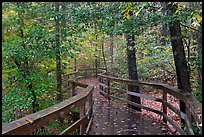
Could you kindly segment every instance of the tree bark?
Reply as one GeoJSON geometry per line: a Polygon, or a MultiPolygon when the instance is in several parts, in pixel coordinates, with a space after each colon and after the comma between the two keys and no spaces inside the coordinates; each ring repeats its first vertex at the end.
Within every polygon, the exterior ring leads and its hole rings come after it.
{"type": "MultiPolygon", "coordinates": [[[[182,39],[181,29],[180,27],[180,23],[176,18],[172,18],[172,21],[169,25],[170,34],[172,46],[173,51],[174,61],[176,69],[177,79],[177,85],[180,90],[181,88],[181,92],[185,93],[189,93],[191,92],[190,81],[189,72],[187,66],[187,64],[185,54],[184,47],[182,39]]],[[[176,5],[168,4],[167,6],[168,16],[171,17],[175,16],[174,13],[175,13],[177,9],[176,5]]],[[[185,113],[185,104],[184,102],[180,101],[180,110],[185,113]]]]}
{"type": "MultiPolygon", "coordinates": [[[[19,70],[22,72],[22,75],[24,79],[28,78],[31,72],[30,71],[28,59],[25,55],[24,60],[25,63],[23,64],[18,62],[18,60],[13,57],[12,57],[19,70]]],[[[18,13],[19,21],[19,26],[20,36],[22,40],[22,44],[21,44],[24,49],[25,50],[26,50],[26,46],[24,42],[24,34],[23,30],[24,26],[24,22],[22,14],[23,13],[19,10],[23,7],[20,6],[24,5],[24,3],[20,4],[21,3],[17,2],[18,13]]],[[[32,106],[33,113],[37,112],[39,109],[39,104],[37,102],[36,95],[33,89],[32,82],[33,81],[29,81],[25,84],[27,85],[27,89],[32,93],[31,95],[33,99],[32,106]]]]}
{"type": "Polygon", "coordinates": [[[113,35],[111,32],[110,37],[110,68],[109,75],[112,76],[113,74],[113,35]]]}
{"type": "Polygon", "coordinates": [[[197,41],[198,45],[198,68],[197,66],[198,72],[198,85],[202,88],[202,23],[199,28],[199,30],[201,33],[198,33],[198,37],[197,41]]]}
{"type": "MultiPolygon", "coordinates": [[[[165,38],[169,35],[169,31],[167,26],[166,25],[162,25],[160,32],[161,32],[161,37],[162,35],[160,42],[161,40],[161,44],[164,46],[165,46],[168,40],[165,38]]],[[[167,6],[164,2],[160,2],[160,3],[162,7],[163,16],[164,15],[166,15],[166,10],[167,6]]]]}
{"type": "MultiPolygon", "coordinates": [[[[131,35],[127,34],[124,36],[126,37],[127,45],[127,59],[128,67],[129,79],[134,80],[138,80],[138,77],[136,63],[136,56],[135,51],[136,53],[135,46],[134,42],[135,38],[134,34],[131,35]]],[[[128,90],[134,92],[139,93],[139,88],[140,87],[136,86],[129,85],[128,88],[128,90]]],[[[135,102],[136,103],[141,104],[140,97],[130,96],[129,96],[131,101],[135,102]]],[[[136,106],[127,105],[133,109],[138,110],[136,111],[141,111],[141,108],[135,107],[136,106]]]]}
{"type": "Polygon", "coordinates": [[[99,59],[98,61],[98,54],[97,56],[98,51],[97,44],[98,35],[96,33],[97,33],[96,30],[97,32],[97,28],[95,23],[95,35],[96,35],[95,42],[95,66],[96,70],[95,74],[96,72],[95,76],[96,74],[96,78],[98,73],[97,72],[98,65],[99,63],[98,64],[99,59]]]}
{"type": "Polygon", "coordinates": [[[107,66],[105,58],[104,47],[104,41],[102,39],[101,45],[101,49],[103,58],[104,64],[106,71],[107,74],[107,66]]]}
{"type": "MultiPolygon", "coordinates": [[[[57,95],[56,97],[57,101],[61,102],[63,100],[62,93],[62,85],[61,70],[61,63],[60,52],[59,48],[60,50],[60,31],[59,18],[57,18],[59,17],[55,18],[55,23],[56,21],[55,27],[55,31],[56,35],[55,33],[56,43],[55,51],[56,53],[56,71],[57,87],[57,95]]],[[[60,14],[59,13],[59,7],[60,3],[59,2],[55,2],[55,7],[56,13],[60,14]]]]}

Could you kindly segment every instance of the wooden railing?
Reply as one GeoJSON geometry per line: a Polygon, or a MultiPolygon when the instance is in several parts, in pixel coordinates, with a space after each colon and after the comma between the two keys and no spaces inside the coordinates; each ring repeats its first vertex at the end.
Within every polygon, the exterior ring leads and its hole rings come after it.
{"type": "MultiPolygon", "coordinates": [[[[80,119],[75,122],[72,124],[59,135],[66,135],[70,134],[74,131],[80,127],[80,135],[88,134],[91,128],[92,123],[93,119],[93,101],[92,97],[94,89],[94,87],[93,86],[89,86],[86,84],[81,83],[77,82],[78,78],[80,78],[84,77],[84,74],[83,74],[85,70],[78,70],[80,71],[72,72],[67,74],[62,77],[63,79],[64,87],[68,88],[69,89],[70,84],[72,89],[66,91],[69,92],[71,91],[71,95],[72,97],[46,109],[37,112],[9,123],[3,124],[2,127],[2,134],[5,135],[28,135],[32,134],[35,130],[40,128],[46,125],[50,122],[60,118],[61,117],[69,113],[73,110],[77,108],[79,108],[80,112],[79,111],[80,119]],[[77,86],[79,86],[85,88],[82,93],[76,95],[75,90],[77,86]]],[[[93,69],[93,71],[95,70],[97,69],[93,69]]]]}
{"type": "Polygon", "coordinates": [[[165,123],[169,122],[180,134],[185,135],[194,135],[194,133],[191,127],[193,121],[195,122],[200,131],[202,131],[202,104],[189,93],[190,94],[184,94],[178,89],[173,88],[168,85],[155,83],[143,82],[134,80],[118,78],[105,75],[103,75],[105,72],[102,74],[98,74],[98,77],[100,82],[99,87],[100,85],[100,93],[106,97],[109,98],[117,99],[121,101],[125,102],[133,106],[135,106],[146,110],[151,111],[162,116],[163,116],[163,120],[165,123]],[[163,92],[163,97],[161,98],[157,98],[149,95],[145,95],[140,93],[137,93],[126,90],[119,89],[110,85],[115,82],[118,82],[124,84],[126,84],[126,86],[130,85],[143,86],[151,86],[157,89],[161,89],[163,92]],[[162,110],[164,111],[156,110],[154,109],[144,105],[133,102],[132,102],[126,98],[123,98],[113,95],[113,91],[122,92],[126,94],[128,96],[135,96],[143,98],[150,100],[153,100],[162,103],[163,108],[162,110]],[[181,111],[167,101],[167,94],[169,94],[185,102],[186,109],[186,113],[181,112],[181,111]],[[184,119],[186,125],[186,129],[185,131],[173,120],[169,117],[167,112],[167,108],[168,108],[177,114],[180,118],[184,119]]]}
{"type": "Polygon", "coordinates": [[[151,111],[162,116],[163,116],[163,121],[167,123],[167,120],[180,134],[184,135],[188,134],[193,135],[194,133],[191,127],[192,122],[195,122],[197,127],[202,131],[202,107],[201,103],[190,94],[184,94],[178,89],[173,88],[165,84],[151,83],[119,78],[103,75],[107,72],[102,68],[93,69],[83,69],[63,75],[63,84],[72,97],[57,104],[49,108],[40,111],[9,123],[2,125],[2,134],[13,134],[11,135],[19,134],[17,135],[26,134],[32,134],[32,132],[54,120],[59,118],[63,115],[67,114],[76,108],[80,108],[80,119],[78,120],[61,133],[59,135],[64,135],[71,134],[75,130],[80,127],[80,135],[88,134],[90,130],[92,124],[93,118],[93,101],[92,96],[94,87],[83,84],[76,81],[81,78],[86,78],[92,76],[97,76],[100,82],[100,93],[108,98],[112,98],[120,100],[129,104],[133,106],[139,107],[146,110],[151,111]],[[151,86],[155,88],[163,90],[163,98],[157,98],[152,96],[139,93],[132,92],[127,90],[119,89],[115,87],[111,86],[113,82],[117,82],[128,85],[145,86],[151,86]],[[162,103],[163,111],[153,109],[143,105],[132,102],[128,99],[119,97],[111,94],[110,90],[113,91],[122,92],[128,95],[140,97],[147,99],[156,101],[162,103]],[[185,102],[186,106],[186,113],[182,112],[174,106],[169,103],[167,99],[167,93],[185,102]],[[174,121],[169,117],[167,112],[167,108],[171,109],[174,112],[181,118],[185,120],[186,126],[186,132],[174,121]],[[75,89],[78,86],[85,88],[81,94],[76,95],[75,89]],[[88,101],[88,108],[85,106],[88,101]]]}

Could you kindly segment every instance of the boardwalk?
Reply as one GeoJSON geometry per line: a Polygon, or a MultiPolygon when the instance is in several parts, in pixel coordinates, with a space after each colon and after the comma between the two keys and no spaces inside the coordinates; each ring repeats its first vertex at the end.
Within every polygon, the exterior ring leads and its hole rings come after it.
{"type": "Polygon", "coordinates": [[[92,135],[159,135],[172,134],[163,124],[148,118],[144,116],[137,112],[131,110],[127,108],[125,104],[120,103],[116,103],[107,99],[100,94],[98,88],[98,83],[97,79],[93,78],[89,79],[83,80],[80,80],[80,82],[95,86],[94,97],[94,111],[93,109],[94,114],[94,118],[92,127],[90,133],[92,135]]]}

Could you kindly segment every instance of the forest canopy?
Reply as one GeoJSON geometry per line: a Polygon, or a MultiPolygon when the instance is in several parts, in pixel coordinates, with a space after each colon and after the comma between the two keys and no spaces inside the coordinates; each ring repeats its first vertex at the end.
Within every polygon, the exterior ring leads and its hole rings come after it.
{"type": "Polygon", "coordinates": [[[85,68],[104,67],[110,75],[122,78],[127,78],[150,82],[155,82],[167,84],[171,86],[180,88],[179,85],[184,83],[179,83],[178,73],[181,73],[179,77],[187,79],[186,81],[190,86],[185,88],[194,95],[202,103],[202,2],[2,2],[2,123],[7,123],[51,106],[69,97],[66,93],[63,87],[62,76],[77,69],[85,68]],[[178,63],[186,66],[186,76],[182,73],[182,69],[178,71],[179,67],[185,68],[178,63]],[[180,39],[183,46],[178,45],[173,38],[180,39]],[[177,52],[177,47],[183,48],[183,53],[177,52]],[[131,67],[132,62],[136,64],[135,68],[131,67]],[[180,59],[184,59],[184,62],[179,62],[180,59]],[[184,58],[177,58],[177,56],[183,56],[184,58]],[[137,56],[132,58],[132,54],[137,56]]]}

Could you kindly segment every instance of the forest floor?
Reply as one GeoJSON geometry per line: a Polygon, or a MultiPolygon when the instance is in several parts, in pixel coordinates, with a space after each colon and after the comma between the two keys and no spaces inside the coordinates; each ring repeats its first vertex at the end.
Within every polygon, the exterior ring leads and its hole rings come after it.
{"type": "MultiPolygon", "coordinates": [[[[159,115],[152,112],[146,111],[142,109],[142,112],[137,112],[127,107],[127,104],[123,103],[117,103],[111,100],[106,99],[106,98],[99,93],[98,79],[94,78],[90,78],[88,79],[84,79],[80,80],[81,83],[85,83],[91,85],[95,87],[93,96],[94,100],[94,105],[93,109],[94,117],[92,127],[90,133],[92,135],[175,135],[178,133],[170,126],[169,122],[167,125],[162,121],[162,117],[159,115]]],[[[141,103],[150,106],[155,109],[160,110],[161,110],[161,105],[154,101],[144,100],[146,99],[141,99],[141,103]]],[[[158,97],[162,97],[162,95],[159,91],[155,91],[150,93],[148,93],[143,90],[139,92],[150,95],[155,94],[152,96],[158,97]]],[[[168,101],[172,101],[170,102],[177,106],[178,106],[178,101],[169,96],[168,97],[168,101]]],[[[169,113],[170,117],[176,121],[178,121],[178,117],[174,117],[176,116],[172,112],[168,110],[168,115],[169,113]]]]}

